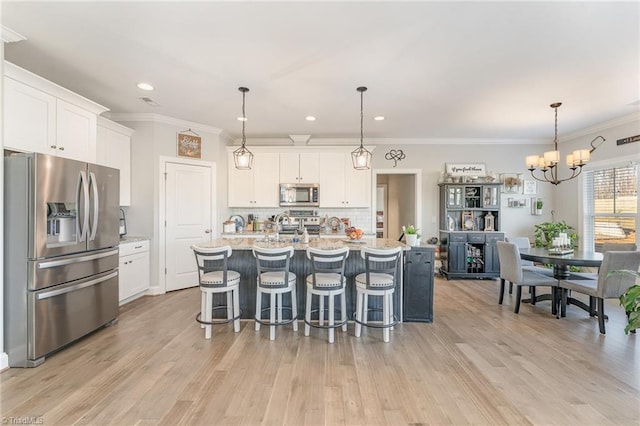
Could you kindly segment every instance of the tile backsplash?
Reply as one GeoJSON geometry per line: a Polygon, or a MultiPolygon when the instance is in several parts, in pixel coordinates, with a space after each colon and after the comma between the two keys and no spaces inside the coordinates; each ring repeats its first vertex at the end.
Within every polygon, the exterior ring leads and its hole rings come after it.
{"type": "MultiPolygon", "coordinates": [[[[361,208],[355,209],[337,209],[315,208],[309,208],[309,210],[316,211],[318,216],[323,216],[343,218],[349,218],[352,226],[359,227],[366,233],[373,233],[372,224],[372,214],[370,209],[361,208]]],[[[248,214],[257,215],[259,220],[263,220],[288,209],[289,208],[230,208],[230,215],[240,215],[246,219],[248,214]]],[[[306,208],[299,208],[299,210],[307,210],[306,208]]]]}

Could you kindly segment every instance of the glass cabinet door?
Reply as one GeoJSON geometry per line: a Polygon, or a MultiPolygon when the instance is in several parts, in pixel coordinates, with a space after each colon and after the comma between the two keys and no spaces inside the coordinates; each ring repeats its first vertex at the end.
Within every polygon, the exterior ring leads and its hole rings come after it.
{"type": "Polygon", "coordinates": [[[446,190],[446,202],[448,208],[462,208],[463,192],[463,188],[461,187],[448,186],[446,190]]]}
{"type": "Polygon", "coordinates": [[[498,186],[485,186],[483,189],[483,207],[498,207],[499,203],[499,198],[498,200],[499,195],[498,186]]]}

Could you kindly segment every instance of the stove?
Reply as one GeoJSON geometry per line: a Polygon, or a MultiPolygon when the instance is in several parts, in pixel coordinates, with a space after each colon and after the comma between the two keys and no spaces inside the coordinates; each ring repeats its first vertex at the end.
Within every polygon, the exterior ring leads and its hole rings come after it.
{"type": "Polygon", "coordinates": [[[282,218],[281,233],[284,234],[293,234],[297,229],[299,233],[306,228],[308,233],[318,235],[320,232],[320,226],[321,218],[317,215],[317,211],[311,210],[288,210],[289,217],[287,218],[286,216],[282,218]]]}

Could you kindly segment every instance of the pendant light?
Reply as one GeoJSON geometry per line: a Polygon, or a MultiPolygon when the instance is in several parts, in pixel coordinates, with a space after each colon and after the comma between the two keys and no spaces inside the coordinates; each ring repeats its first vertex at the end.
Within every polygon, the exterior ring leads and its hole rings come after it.
{"type": "Polygon", "coordinates": [[[361,102],[360,109],[360,118],[361,124],[360,128],[361,132],[360,139],[360,146],[351,152],[353,167],[357,170],[366,170],[370,169],[371,160],[372,154],[363,145],[363,94],[368,88],[362,86],[357,88],[357,91],[360,92],[360,98],[361,102]]]}
{"type": "Polygon", "coordinates": [[[238,119],[242,121],[242,146],[233,152],[235,165],[236,168],[242,170],[249,170],[252,168],[253,158],[253,154],[246,148],[245,123],[247,119],[245,113],[245,96],[249,89],[245,87],[239,87],[238,90],[242,92],[242,116],[238,119]]]}

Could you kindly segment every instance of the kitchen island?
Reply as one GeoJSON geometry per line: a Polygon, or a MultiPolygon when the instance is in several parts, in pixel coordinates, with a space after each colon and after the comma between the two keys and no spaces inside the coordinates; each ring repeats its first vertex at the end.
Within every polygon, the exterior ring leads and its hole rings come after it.
{"type": "MultiPolygon", "coordinates": [[[[243,319],[253,319],[255,315],[256,281],[257,271],[256,262],[251,250],[253,246],[271,248],[290,246],[294,246],[294,255],[291,261],[291,271],[297,275],[297,291],[299,319],[303,316],[305,304],[306,286],[305,281],[306,277],[311,271],[310,262],[306,257],[306,247],[325,249],[337,248],[346,246],[350,248],[345,268],[345,274],[347,281],[346,291],[347,315],[351,319],[355,310],[355,276],[360,273],[365,272],[365,265],[361,255],[361,249],[365,247],[378,248],[392,248],[400,246],[405,251],[411,249],[406,244],[389,239],[364,238],[355,242],[347,242],[347,238],[312,238],[308,244],[292,243],[291,238],[281,236],[280,241],[271,240],[267,241],[263,238],[221,238],[199,243],[200,247],[219,247],[229,245],[234,252],[229,259],[229,269],[239,272],[241,276],[240,287],[240,305],[243,319]]],[[[404,255],[398,264],[398,285],[394,298],[395,314],[398,319],[402,319],[403,263],[404,255]]],[[[370,302],[370,308],[375,309],[380,308],[377,303],[374,297],[370,302]]],[[[376,320],[376,313],[370,315],[370,319],[376,320]]],[[[223,303],[223,300],[213,300],[217,303],[223,303]]]]}

